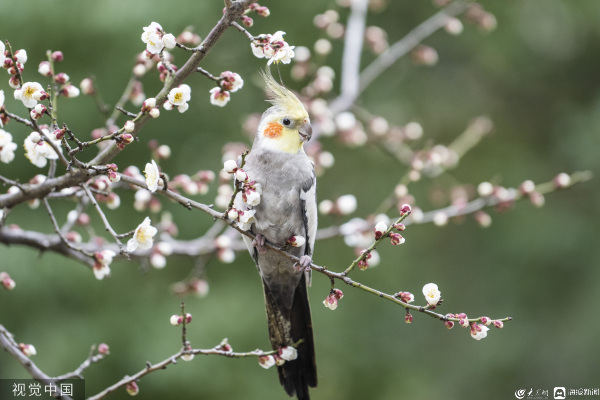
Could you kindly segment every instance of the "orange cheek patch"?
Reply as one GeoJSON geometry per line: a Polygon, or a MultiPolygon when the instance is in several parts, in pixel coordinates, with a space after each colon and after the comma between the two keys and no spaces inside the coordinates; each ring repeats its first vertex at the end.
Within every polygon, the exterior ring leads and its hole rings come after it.
{"type": "Polygon", "coordinates": [[[277,138],[281,136],[283,130],[283,126],[279,123],[275,122],[270,122],[267,126],[264,132],[264,135],[268,137],[273,139],[277,138]]]}

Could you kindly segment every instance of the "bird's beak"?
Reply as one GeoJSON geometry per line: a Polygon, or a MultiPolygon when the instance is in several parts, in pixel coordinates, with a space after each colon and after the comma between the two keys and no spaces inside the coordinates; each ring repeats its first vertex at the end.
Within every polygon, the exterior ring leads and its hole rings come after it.
{"type": "Polygon", "coordinates": [[[306,122],[300,126],[298,132],[299,130],[300,139],[303,143],[309,141],[312,135],[312,127],[309,122],[306,122]]]}

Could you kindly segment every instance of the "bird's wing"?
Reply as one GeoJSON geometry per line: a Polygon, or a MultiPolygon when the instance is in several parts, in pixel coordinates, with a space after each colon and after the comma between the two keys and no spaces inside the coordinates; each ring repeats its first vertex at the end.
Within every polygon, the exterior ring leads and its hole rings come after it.
{"type": "MultiPolygon", "coordinates": [[[[301,205],[301,210],[305,227],[306,239],[304,254],[312,257],[313,253],[317,227],[317,218],[316,177],[313,165],[312,175],[312,179],[305,184],[301,189],[300,197],[301,205]]],[[[310,286],[311,280],[311,270],[308,270],[306,276],[308,285],[310,286]]]]}

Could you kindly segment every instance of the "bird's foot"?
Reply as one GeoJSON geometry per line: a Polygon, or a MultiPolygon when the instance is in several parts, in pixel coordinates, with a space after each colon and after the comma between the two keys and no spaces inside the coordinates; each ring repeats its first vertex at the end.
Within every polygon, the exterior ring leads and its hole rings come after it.
{"type": "Polygon", "coordinates": [[[267,248],[263,245],[265,245],[265,238],[262,234],[257,234],[252,242],[252,246],[254,246],[257,250],[259,254],[263,254],[266,253],[267,248]]]}
{"type": "Polygon", "coordinates": [[[294,267],[296,271],[307,271],[309,270],[312,263],[312,261],[311,257],[307,255],[304,255],[300,257],[299,261],[294,264],[294,267]]]}

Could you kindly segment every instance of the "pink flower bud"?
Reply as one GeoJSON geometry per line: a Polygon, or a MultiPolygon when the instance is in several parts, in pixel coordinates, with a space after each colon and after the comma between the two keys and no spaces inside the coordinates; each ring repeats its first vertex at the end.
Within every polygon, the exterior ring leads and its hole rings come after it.
{"type": "Polygon", "coordinates": [[[54,136],[56,140],[61,140],[64,136],[66,132],[67,131],[63,128],[64,129],[56,129],[53,133],[54,136]]]}
{"type": "Polygon", "coordinates": [[[569,175],[565,173],[559,173],[554,179],[554,185],[558,188],[564,188],[569,186],[571,181],[571,179],[569,175]]]}
{"type": "Polygon", "coordinates": [[[402,302],[407,303],[412,303],[414,300],[414,296],[412,293],[408,292],[400,292],[395,294],[395,297],[398,297],[402,302]]]}
{"type": "Polygon", "coordinates": [[[185,320],[186,324],[187,324],[191,323],[192,319],[192,315],[190,313],[186,313],[185,316],[185,320]]]}
{"type": "Polygon", "coordinates": [[[129,144],[133,142],[134,141],[134,137],[130,134],[129,133],[125,133],[120,135],[121,141],[126,144],[129,144]]]}
{"type": "Polygon", "coordinates": [[[90,219],[89,215],[85,213],[81,213],[77,218],[76,223],[81,226],[86,226],[90,224],[90,219]]]}
{"type": "Polygon", "coordinates": [[[0,272],[0,281],[6,290],[12,290],[14,289],[16,285],[15,281],[11,279],[8,273],[4,272],[0,272]]]}
{"type": "Polygon", "coordinates": [[[20,88],[20,83],[19,79],[15,76],[14,75],[9,78],[9,86],[14,89],[16,89],[20,88]]]}
{"type": "Polygon", "coordinates": [[[51,55],[51,59],[56,62],[60,62],[63,61],[64,57],[63,53],[60,51],[54,51],[51,55]]]}
{"type": "Polygon", "coordinates": [[[405,240],[400,234],[391,232],[387,235],[390,237],[392,245],[399,245],[404,243],[405,241],[405,240]]]}
{"type": "Polygon", "coordinates": [[[54,78],[55,82],[56,82],[59,84],[64,84],[69,81],[70,77],[65,73],[61,72],[57,74],[56,74],[54,78]]]}
{"type": "Polygon", "coordinates": [[[366,270],[369,266],[369,259],[373,258],[371,252],[367,252],[367,250],[362,250],[361,253],[362,254],[366,252],[368,253],[359,261],[357,265],[360,270],[366,270]]]}
{"type": "Polygon", "coordinates": [[[447,329],[452,329],[454,326],[454,321],[445,321],[444,323],[447,329]]]}
{"type": "Polygon", "coordinates": [[[338,300],[340,300],[344,296],[342,291],[338,289],[332,289],[333,296],[338,300]]]}
{"type": "Polygon", "coordinates": [[[134,381],[135,382],[131,382],[126,385],[126,389],[127,393],[131,396],[136,396],[139,392],[139,388],[136,382],[134,381]]]}
{"type": "Polygon", "coordinates": [[[256,6],[254,10],[259,16],[263,17],[267,17],[270,15],[270,11],[267,7],[263,6],[256,6]]]}
{"type": "Polygon", "coordinates": [[[493,322],[492,321],[489,317],[485,317],[485,316],[480,318],[481,323],[485,325],[489,325],[493,322]]]}
{"type": "Polygon", "coordinates": [[[178,315],[172,315],[170,318],[170,324],[174,326],[176,326],[182,323],[183,321],[183,320],[182,316],[178,315]]]}
{"type": "Polygon", "coordinates": [[[102,342],[99,346],[98,344],[98,354],[108,355],[109,353],[109,347],[107,344],[103,343],[102,342]]]}
{"type": "Polygon", "coordinates": [[[23,353],[24,354],[28,357],[30,357],[37,354],[35,347],[33,345],[29,344],[20,343],[19,346],[19,347],[23,353]]]}
{"type": "Polygon", "coordinates": [[[413,315],[408,312],[407,312],[405,316],[405,322],[409,324],[412,323],[413,319],[413,315]]]}
{"type": "Polygon", "coordinates": [[[375,231],[375,239],[378,240],[380,239],[387,230],[388,228],[386,224],[382,221],[377,224],[374,229],[375,231]]]}
{"type": "Polygon", "coordinates": [[[519,187],[519,191],[523,194],[530,194],[535,191],[535,184],[534,182],[530,180],[525,180],[527,181],[522,182],[519,187]]]}
{"type": "Polygon", "coordinates": [[[241,18],[242,22],[244,26],[249,28],[253,26],[253,19],[245,15],[242,15],[241,18]]]}
{"type": "Polygon", "coordinates": [[[502,321],[498,320],[494,320],[493,322],[492,320],[492,323],[495,327],[500,329],[503,328],[504,325],[502,321]]]}
{"type": "Polygon", "coordinates": [[[407,204],[403,204],[400,209],[400,212],[402,216],[405,215],[410,214],[411,210],[411,206],[407,204]]]}
{"type": "Polygon", "coordinates": [[[396,224],[394,224],[394,228],[398,230],[399,231],[403,231],[407,228],[406,227],[404,224],[400,223],[396,224]]]}

